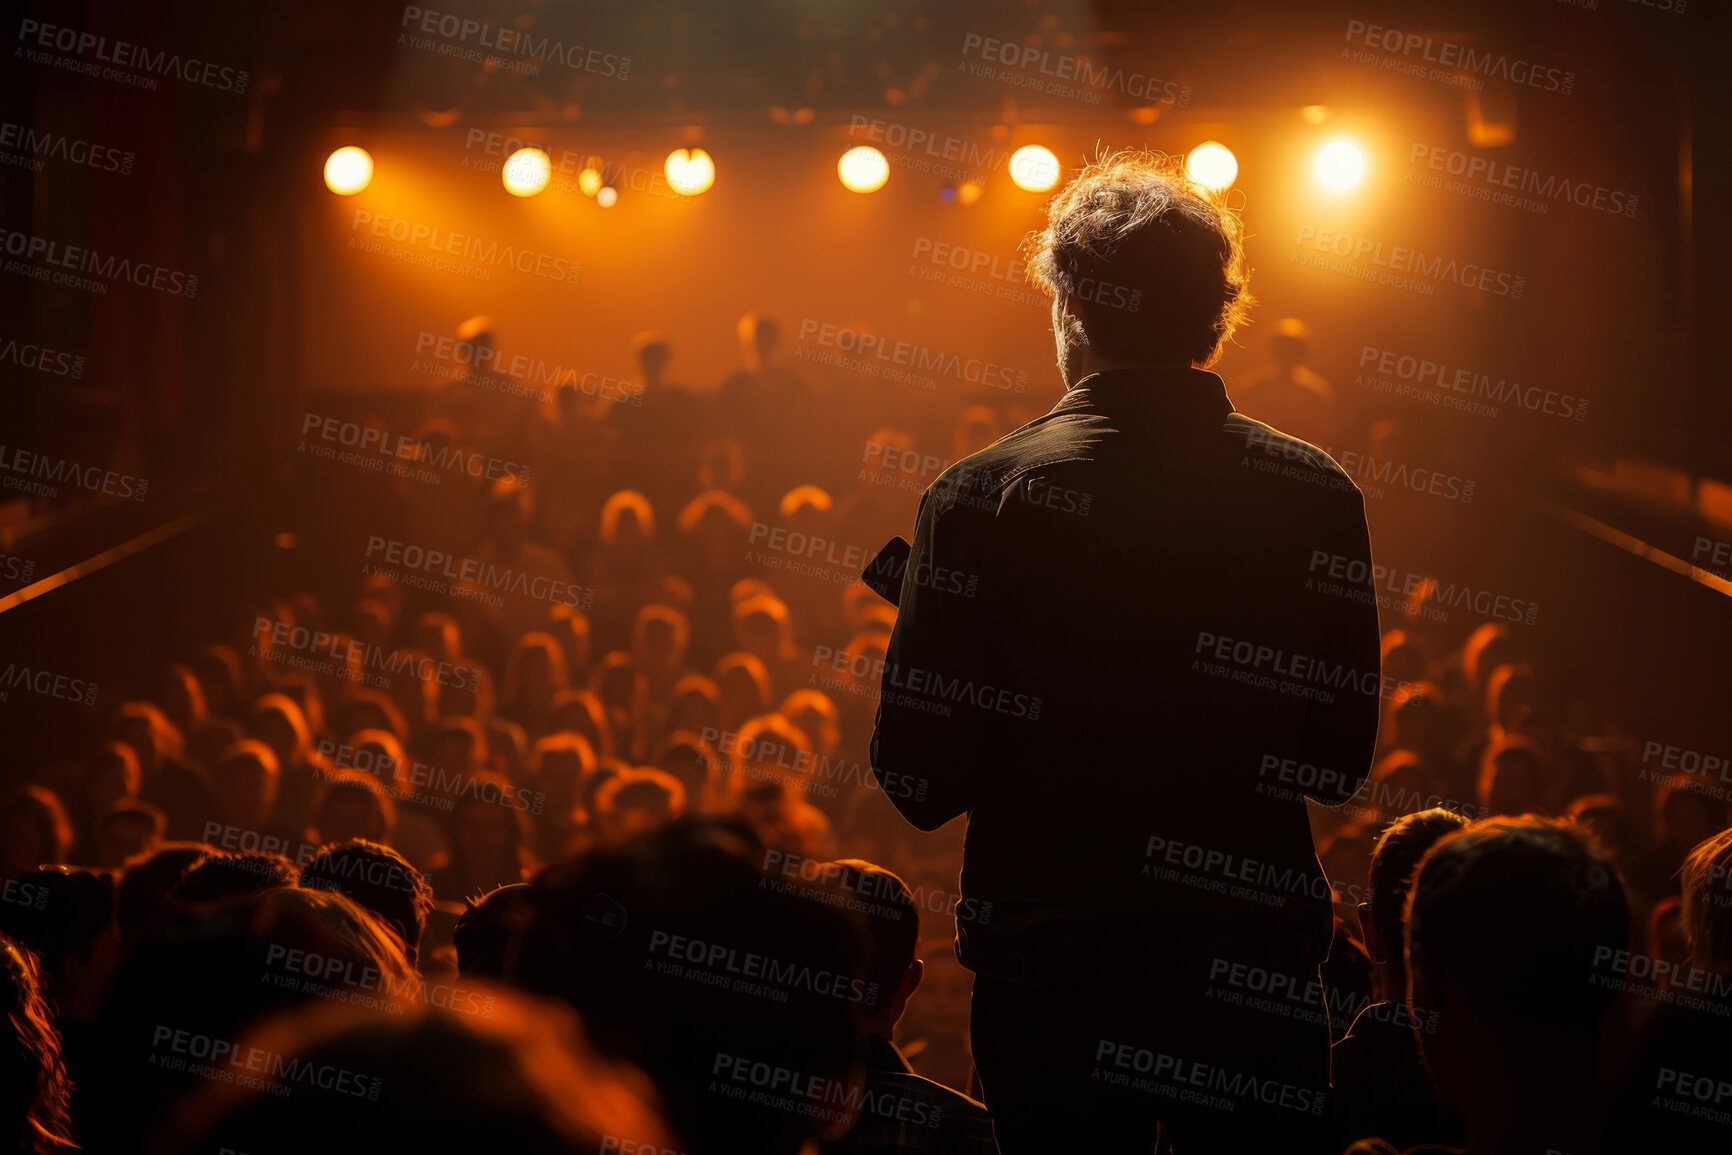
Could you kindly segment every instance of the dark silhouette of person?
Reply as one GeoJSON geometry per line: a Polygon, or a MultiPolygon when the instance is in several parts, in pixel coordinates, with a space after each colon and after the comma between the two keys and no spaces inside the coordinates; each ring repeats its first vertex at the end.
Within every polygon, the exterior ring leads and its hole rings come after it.
{"type": "Polygon", "coordinates": [[[1304,322],[1288,317],[1278,322],[1270,342],[1270,362],[1247,375],[1234,392],[1247,415],[1319,445],[1330,446],[1339,444],[1340,428],[1336,390],[1327,380],[1306,365],[1311,345],[1311,330],[1304,322]]]}
{"type": "Polygon", "coordinates": [[[1726,1150],[1732,1103],[1732,829],[1724,829],[1696,846],[1688,855],[1681,870],[1683,931],[1688,942],[1688,958],[1683,966],[1651,958],[1645,965],[1617,957],[1601,960],[1605,980],[1634,976],[1630,1034],[1619,1060],[1608,1150],[1621,1155],[1663,1150],[1670,1155],[1705,1155],[1726,1150]],[[1670,965],[1668,989],[1661,992],[1642,968],[1670,965]]]}
{"type": "Polygon", "coordinates": [[[1620,989],[1605,961],[1625,949],[1631,928],[1624,886],[1611,860],[1575,826],[1550,819],[1496,817],[1447,836],[1424,855],[1410,890],[1405,943],[1410,1014],[1435,1015],[1435,1028],[1415,1034],[1439,1100],[1459,1113],[1467,1133],[1467,1155],[1530,1151],[1600,1152],[1607,1099],[1602,1093],[1611,1011],[1620,989]]]}
{"type": "Polygon", "coordinates": [[[1333,929],[1332,896],[1313,846],[1304,798],[1339,805],[1356,792],[1372,762],[1380,700],[1379,637],[1362,494],[1323,451],[1235,412],[1220,378],[1206,370],[1248,306],[1238,218],[1195,192],[1165,158],[1126,154],[1094,164],[1056,197],[1030,259],[1031,272],[1050,293],[1063,396],[1049,413],[945,471],[923,496],[906,564],[885,553],[868,566],[900,571],[899,611],[884,662],[871,762],[887,799],[923,831],[969,814],[960,890],[971,907],[990,903],[991,919],[958,919],[958,958],[974,972],[973,1051],[1003,1151],[1151,1150],[1160,1124],[1178,1152],[1311,1149],[1328,1081],[1328,1022],[1277,1018],[1218,996],[1240,966],[1277,973],[1296,988],[1316,988],[1333,929]],[[1364,580],[1317,583],[1319,556],[1364,580]]]}
{"type": "Polygon", "coordinates": [[[410,965],[418,962],[419,946],[434,901],[431,885],[400,853],[388,846],[358,838],[322,847],[301,871],[300,886],[343,893],[373,915],[396,936],[410,965]]]}
{"type": "Polygon", "coordinates": [[[197,1088],[208,1070],[231,1076],[260,1073],[235,1046],[244,1031],[263,1016],[310,1001],[330,1002],[348,1011],[391,992],[416,988],[417,978],[396,940],[382,924],[347,897],[333,892],[284,886],[237,896],[222,905],[175,913],[129,951],[111,988],[98,1024],[106,1043],[103,1063],[87,1092],[105,1109],[90,1114],[91,1131],[79,1136],[80,1145],[102,1152],[144,1151],[153,1133],[173,1116],[180,1099],[197,1088]]]}
{"type": "Polygon", "coordinates": [[[0,933],[30,951],[41,969],[34,981],[53,1017],[52,1029],[58,1036],[58,1054],[72,1083],[71,1114],[75,1129],[88,1112],[105,1110],[105,1104],[94,1102],[81,1091],[107,1046],[94,1021],[120,961],[120,941],[115,925],[115,887],[111,875],[65,867],[27,872],[8,884],[5,901],[0,903],[0,933]]]}
{"type": "Polygon", "coordinates": [[[880,1001],[864,976],[865,943],[857,923],[799,879],[785,879],[761,868],[765,847],[739,824],[686,818],[653,832],[546,869],[531,882],[534,917],[506,955],[507,980],[563,999],[578,1010],[598,1050],[643,1069],[659,1088],[666,1119],[685,1142],[675,1149],[693,1154],[795,1155],[810,1138],[845,1132],[859,1107],[862,1022],[880,1001]]]}
{"type": "Polygon", "coordinates": [[[924,962],[916,956],[919,937],[919,912],[913,894],[902,879],[885,868],[856,858],[824,864],[841,890],[853,897],[869,936],[868,980],[883,996],[866,1021],[866,1078],[859,1119],[849,1133],[822,1146],[822,1155],[892,1155],[896,1153],[944,1153],[948,1155],[996,1155],[990,1118],[984,1105],[936,1081],[919,1076],[893,1040],[895,1029],[924,974],[924,962]]]}
{"type": "Polygon", "coordinates": [[[1435,1014],[1422,1007],[1410,1016],[1406,999],[1407,978],[1403,950],[1403,915],[1413,874],[1425,853],[1443,838],[1469,825],[1467,819],[1452,810],[1434,808],[1398,817],[1377,839],[1368,876],[1369,899],[1357,906],[1367,952],[1375,965],[1375,992],[1379,999],[1363,1008],[1331,1051],[1332,1092],[1327,1110],[1341,1146],[1362,1138],[1380,1138],[1402,1148],[1428,1142],[1456,1146],[1464,1139],[1460,1121],[1437,1101],[1422,1063],[1415,1034],[1435,1030],[1435,1014]]]}
{"type": "Polygon", "coordinates": [[[513,940],[527,923],[533,912],[530,886],[525,883],[513,883],[498,887],[481,898],[467,902],[453,929],[452,944],[456,953],[458,970],[461,975],[497,978],[504,974],[505,956],[513,940]]]}
{"type": "Polygon", "coordinates": [[[208,1078],[191,1098],[165,1151],[324,1152],[333,1155],[374,1155],[386,1141],[390,1149],[426,1155],[470,1155],[503,1151],[517,1155],[673,1155],[678,1149],[651,1105],[651,1089],[640,1073],[602,1059],[585,1041],[582,1026],[568,1008],[506,989],[477,989],[486,1013],[397,1001],[368,1012],[320,999],[263,1024],[235,1042],[236,1054],[276,1060],[251,1080],[208,1078]]]}

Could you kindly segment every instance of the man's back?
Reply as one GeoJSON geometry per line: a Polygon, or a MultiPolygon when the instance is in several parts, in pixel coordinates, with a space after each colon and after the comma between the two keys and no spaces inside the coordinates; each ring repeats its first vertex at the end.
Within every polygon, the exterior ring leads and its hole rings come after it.
{"type": "Polygon", "coordinates": [[[964,810],[971,813],[962,884],[961,956],[978,971],[1035,978],[1061,963],[1088,971],[1232,949],[1282,965],[1322,959],[1330,932],[1329,893],[1314,857],[1302,794],[1339,802],[1355,791],[1370,762],[1379,699],[1378,636],[1362,502],[1350,479],[1320,451],[1232,412],[1218,377],[1193,369],[1140,369],[1097,374],[1079,383],[1051,413],[954,467],[925,494],[885,673],[874,759],[889,798],[915,823],[930,828],[964,810]]]}

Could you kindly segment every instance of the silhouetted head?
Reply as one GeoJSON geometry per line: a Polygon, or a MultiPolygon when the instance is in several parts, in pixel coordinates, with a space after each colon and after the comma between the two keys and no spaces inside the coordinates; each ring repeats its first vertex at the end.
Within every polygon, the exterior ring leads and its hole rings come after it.
{"type": "Polygon", "coordinates": [[[80,1136],[80,1141],[96,1151],[137,1150],[139,1140],[172,1114],[180,1098],[199,1084],[201,1066],[248,1076],[262,1073],[260,1067],[247,1068],[238,1045],[248,1028],[263,1016],[311,1001],[328,1002],[347,1014],[397,991],[418,989],[418,980],[393,936],[351,900],[334,892],[283,887],[241,896],[202,911],[171,918],[128,952],[112,987],[97,1025],[104,1043],[101,1067],[87,1090],[103,1110],[90,1113],[98,1134],[80,1136]]]}
{"type": "Polygon", "coordinates": [[[300,886],[342,893],[379,919],[396,936],[411,966],[417,961],[418,948],[433,901],[432,889],[425,878],[399,852],[387,846],[357,838],[323,847],[301,871],[300,886]]]}
{"type": "Polygon", "coordinates": [[[665,334],[653,331],[644,331],[634,337],[632,343],[644,384],[652,386],[662,381],[672,355],[671,344],[665,334]]]}
{"type": "Polygon", "coordinates": [[[1114,364],[1204,366],[1212,364],[1250,306],[1239,218],[1219,201],[1203,195],[1183,173],[1181,161],[1155,153],[1120,152],[1087,166],[1048,206],[1048,227],[1029,241],[1029,277],[1053,297],[1053,319],[1061,374],[1068,388],[1094,369],[1114,364]]]}
{"type": "Polygon", "coordinates": [[[44,786],[23,786],[0,798],[0,878],[13,877],[39,866],[63,863],[71,844],[72,828],[58,796],[44,786]]]}
{"type": "MultiPolygon", "coordinates": [[[[917,957],[920,930],[919,911],[913,893],[899,876],[883,867],[860,859],[844,859],[825,864],[832,889],[845,895],[866,930],[869,952],[865,975],[871,997],[866,1028],[872,1033],[888,1039],[923,977],[924,965],[917,957]]],[[[775,860],[775,852],[767,852],[766,859],[775,860]]]]}
{"type": "Polygon", "coordinates": [[[477,899],[466,900],[466,905],[453,930],[452,939],[460,974],[503,978],[507,950],[529,921],[533,910],[530,885],[526,883],[512,883],[497,888],[477,899]]]}
{"type": "Polygon", "coordinates": [[[670,1121],[698,1155],[724,1150],[793,1155],[811,1135],[848,1126],[867,990],[860,964],[865,951],[855,924],[834,905],[816,899],[807,883],[761,872],[762,847],[736,825],[690,819],[542,872],[533,883],[536,913],[511,963],[516,980],[574,1004],[602,1050],[640,1065],[662,1089],[670,1121]]]}
{"type": "Polygon", "coordinates": [[[1380,835],[1373,850],[1368,877],[1369,901],[1359,904],[1359,914],[1367,952],[1373,961],[1386,967],[1386,997],[1398,1001],[1405,996],[1406,979],[1403,952],[1403,917],[1413,875],[1424,854],[1444,837],[1467,826],[1469,820],[1452,810],[1433,808],[1398,817],[1380,835]]]}
{"type": "Polygon", "coordinates": [[[1309,326],[1296,318],[1284,318],[1276,323],[1270,342],[1271,355],[1277,364],[1285,368],[1290,368],[1304,364],[1309,352],[1311,343],[1311,331],[1309,326]]]}
{"type": "Polygon", "coordinates": [[[179,904],[203,907],[270,889],[295,886],[299,879],[299,868],[284,855],[266,851],[220,851],[207,854],[188,865],[170,893],[171,900],[179,904]]]}
{"type": "Polygon", "coordinates": [[[189,1101],[175,1150],[280,1155],[317,1151],[331,1155],[375,1155],[383,1149],[429,1155],[594,1155],[609,1152],[651,1155],[680,1149],[652,1108],[653,1089],[641,1073],[600,1058],[584,1039],[583,1029],[568,1008],[503,988],[473,987],[446,1006],[428,1007],[398,998],[375,1010],[317,1003],[294,1009],[236,1040],[236,1053],[264,1069],[258,1080],[207,1081],[189,1101]]]}
{"type": "Polygon", "coordinates": [[[1732,972],[1732,829],[1726,829],[1696,846],[1686,859],[1682,872],[1683,925],[1689,944],[1692,963],[1700,969],[1720,973],[1732,972]]]}
{"type": "Polygon", "coordinates": [[[1436,1015],[1434,1031],[1417,1035],[1435,1086],[1444,1102],[1472,1114],[1487,1098],[1514,1093],[1507,1081],[1515,1071],[1551,1078],[1595,1058],[1607,1013],[1617,995],[1616,984],[1602,981],[1609,972],[1607,961],[1628,945],[1630,920],[1623,886],[1611,861],[1579,830],[1565,822],[1531,818],[1491,818],[1444,838],[1424,857],[1413,882],[1407,911],[1406,938],[1410,1006],[1436,1015]]]}

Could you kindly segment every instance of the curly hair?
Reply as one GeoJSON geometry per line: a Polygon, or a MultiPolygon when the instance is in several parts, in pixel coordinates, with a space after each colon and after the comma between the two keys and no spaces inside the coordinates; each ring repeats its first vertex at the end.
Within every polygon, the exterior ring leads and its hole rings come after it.
{"type": "Polygon", "coordinates": [[[1243,225],[1237,213],[1186,178],[1180,159],[1149,151],[1120,151],[1089,164],[1049,203],[1047,227],[1024,242],[1030,279],[1050,295],[1071,297],[1080,322],[1073,333],[1105,356],[1120,360],[1212,364],[1254,303],[1247,287],[1249,272],[1242,245],[1243,225]]]}
{"type": "Polygon", "coordinates": [[[0,995],[10,1030],[4,1053],[4,1085],[0,1097],[4,1104],[7,1149],[29,1153],[70,1149],[69,1101],[70,1087],[62,1060],[60,1040],[51,1019],[51,1010],[43,994],[41,969],[31,952],[0,934],[0,995]]]}

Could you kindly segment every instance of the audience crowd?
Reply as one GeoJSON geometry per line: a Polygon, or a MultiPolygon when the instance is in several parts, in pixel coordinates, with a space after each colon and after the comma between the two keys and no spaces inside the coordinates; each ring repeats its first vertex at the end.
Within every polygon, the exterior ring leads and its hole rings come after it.
{"type": "MultiPolygon", "coordinates": [[[[968,1055],[968,980],[949,950],[963,822],[926,836],[905,826],[870,775],[868,747],[894,608],[856,579],[889,536],[910,533],[920,492],[946,466],[1035,414],[1001,404],[963,408],[945,450],[825,396],[824,379],[784,355],[771,321],[741,323],[746,367],[704,393],[669,383],[670,345],[652,333],[638,339],[639,381],[606,391],[574,373],[537,387],[500,372],[488,322],[465,325],[445,383],[408,439],[379,419],[350,458],[295,457],[348,578],[316,589],[268,591],[253,615],[164,659],[163,675],[0,798],[0,949],[10,1030],[1,1122],[19,1151],[359,1152],[387,1143],[415,1152],[993,1152],[968,1055]]],[[[1334,1028],[1331,1091],[1294,1129],[1294,1151],[1683,1152],[1732,1150],[1732,839],[1723,780],[1673,769],[1562,700],[1515,624],[1444,622],[1426,585],[1384,615],[1385,709],[1373,775],[1348,804],[1310,809],[1338,920],[1319,1006],[1252,989],[1270,1015],[1327,1015],[1334,1028]]],[[[1054,797],[1086,805],[1086,773],[1054,766],[1054,797]]],[[[1266,788],[1300,797],[1304,768],[1271,767],[1266,788]]]]}

